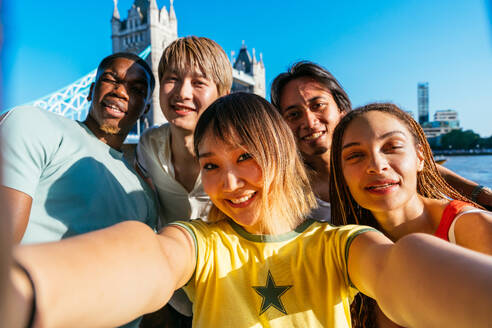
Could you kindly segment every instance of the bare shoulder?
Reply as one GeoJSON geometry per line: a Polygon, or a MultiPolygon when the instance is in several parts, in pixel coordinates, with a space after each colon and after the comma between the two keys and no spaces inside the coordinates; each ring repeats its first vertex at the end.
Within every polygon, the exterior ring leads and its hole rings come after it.
{"type": "Polygon", "coordinates": [[[457,244],[467,248],[488,254],[492,254],[492,213],[484,210],[478,210],[476,207],[468,206],[461,211],[462,214],[457,218],[454,229],[456,241],[457,244]]]}
{"type": "Polygon", "coordinates": [[[477,208],[473,206],[466,206],[460,211],[458,220],[456,224],[458,225],[458,222],[464,222],[468,221],[468,223],[462,223],[465,224],[486,224],[492,222],[492,212],[486,210],[482,210],[477,208]]]}

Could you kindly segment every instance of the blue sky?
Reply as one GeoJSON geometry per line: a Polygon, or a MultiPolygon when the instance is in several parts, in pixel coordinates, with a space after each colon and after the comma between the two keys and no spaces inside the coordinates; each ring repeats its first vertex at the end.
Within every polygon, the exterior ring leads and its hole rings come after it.
{"type": "MultiPolygon", "coordinates": [[[[328,68],[339,80],[356,106],[375,101],[392,101],[404,109],[417,112],[417,82],[430,82],[430,115],[436,110],[452,108],[458,111],[462,126],[466,129],[473,129],[484,137],[492,135],[492,66],[491,5],[488,1],[469,0],[349,1],[315,0],[225,1],[175,0],[174,5],[178,20],[178,36],[196,35],[209,37],[217,41],[229,55],[232,49],[237,53],[243,39],[250,50],[254,47],[257,53],[262,52],[266,68],[266,80],[268,87],[273,78],[290,64],[301,59],[312,60],[328,68]]],[[[103,57],[111,53],[110,21],[113,10],[113,0],[57,1],[3,1],[5,46],[2,60],[4,108],[32,101],[67,85],[91,71],[103,57]]],[[[125,18],[133,0],[119,0],[118,5],[121,16],[125,18]]],[[[169,0],[157,0],[159,7],[169,7],[169,0]]]]}

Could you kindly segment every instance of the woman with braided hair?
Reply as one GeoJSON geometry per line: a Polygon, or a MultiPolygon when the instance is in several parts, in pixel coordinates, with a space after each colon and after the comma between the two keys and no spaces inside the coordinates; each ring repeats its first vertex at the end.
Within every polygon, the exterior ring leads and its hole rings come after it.
{"type": "MultiPolygon", "coordinates": [[[[492,254],[492,213],[485,211],[478,205],[463,196],[446,183],[438,172],[428,143],[421,127],[413,118],[391,103],[373,103],[357,109],[344,116],[334,131],[332,144],[330,188],[332,209],[332,220],[335,225],[360,224],[371,226],[381,231],[394,242],[409,234],[418,232],[431,234],[451,242],[482,253],[492,254]]],[[[375,301],[366,296],[359,294],[352,305],[352,318],[354,327],[399,327],[384,316],[375,301]]]]}

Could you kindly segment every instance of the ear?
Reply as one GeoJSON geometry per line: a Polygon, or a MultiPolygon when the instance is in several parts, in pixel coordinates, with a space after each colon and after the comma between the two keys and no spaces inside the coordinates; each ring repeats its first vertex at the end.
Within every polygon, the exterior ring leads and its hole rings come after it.
{"type": "Polygon", "coordinates": [[[91,83],[89,93],[87,97],[87,99],[88,101],[92,101],[93,94],[95,83],[91,83]]]}
{"type": "Polygon", "coordinates": [[[417,172],[421,172],[423,170],[425,162],[425,158],[424,156],[423,149],[422,145],[417,145],[416,149],[417,161],[417,172]]]}

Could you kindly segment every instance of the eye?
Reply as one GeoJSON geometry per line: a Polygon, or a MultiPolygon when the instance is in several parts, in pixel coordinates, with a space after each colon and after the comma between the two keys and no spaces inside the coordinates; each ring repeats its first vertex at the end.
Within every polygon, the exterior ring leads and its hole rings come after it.
{"type": "Polygon", "coordinates": [[[353,152],[351,152],[343,156],[343,159],[346,161],[356,161],[362,158],[365,155],[361,152],[355,151],[353,152]]]}
{"type": "Polygon", "coordinates": [[[198,86],[196,87],[201,87],[208,86],[209,84],[207,80],[205,79],[196,79],[192,81],[193,85],[198,86]]]}
{"type": "Polygon", "coordinates": [[[244,153],[239,156],[237,161],[240,162],[247,160],[252,158],[252,155],[248,153],[244,153]]]}
{"type": "Polygon", "coordinates": [[[294,121],[300,117],[301,116],[299,111],[291,111],[284,113],[284,118],[289,121],[294,121]]]}
{"type": "Polygon", "coordinates": [[[106,83],[115,84],[119,82],[112,77],[108,75],[106,76],[101,77],[101,81],[106,83]]]}
{"type": "Polygon", "coordinates": [[[135,86],[133,87],[131,87],[131,91],[139,95],[144,96],[146,95],[146,88],[135,86]]]}
{"type": "Polygon", "coordinates": [[[162,80],[163,80],[163,83],[173,83],[177,82],[178,79],[177,76],[172,75],[170,76],[164,76],[162,80]]]}
{"type": "Polygon", "coordinates": [[[391,142],[384,145],[383,150],[386,152],[398,152],[404,148],[404,143],[398,141],[396,142],[391,142]]]}
{"type": "Polygon", "coordinates": [[[316,103],[311,106],[311,109],[314,110],[318,111],[322,110],[326,107],[326,103],[320,102],[318,103],[316,103]]]}
{"type": "Polygon", "coordinates": [[[203,164],[202,168],[204,169],[202,170],[208,171],[212,170],[216,168],[218,168],[218,166],[212,163],[206,163],[204,164],[203,164]]]}

